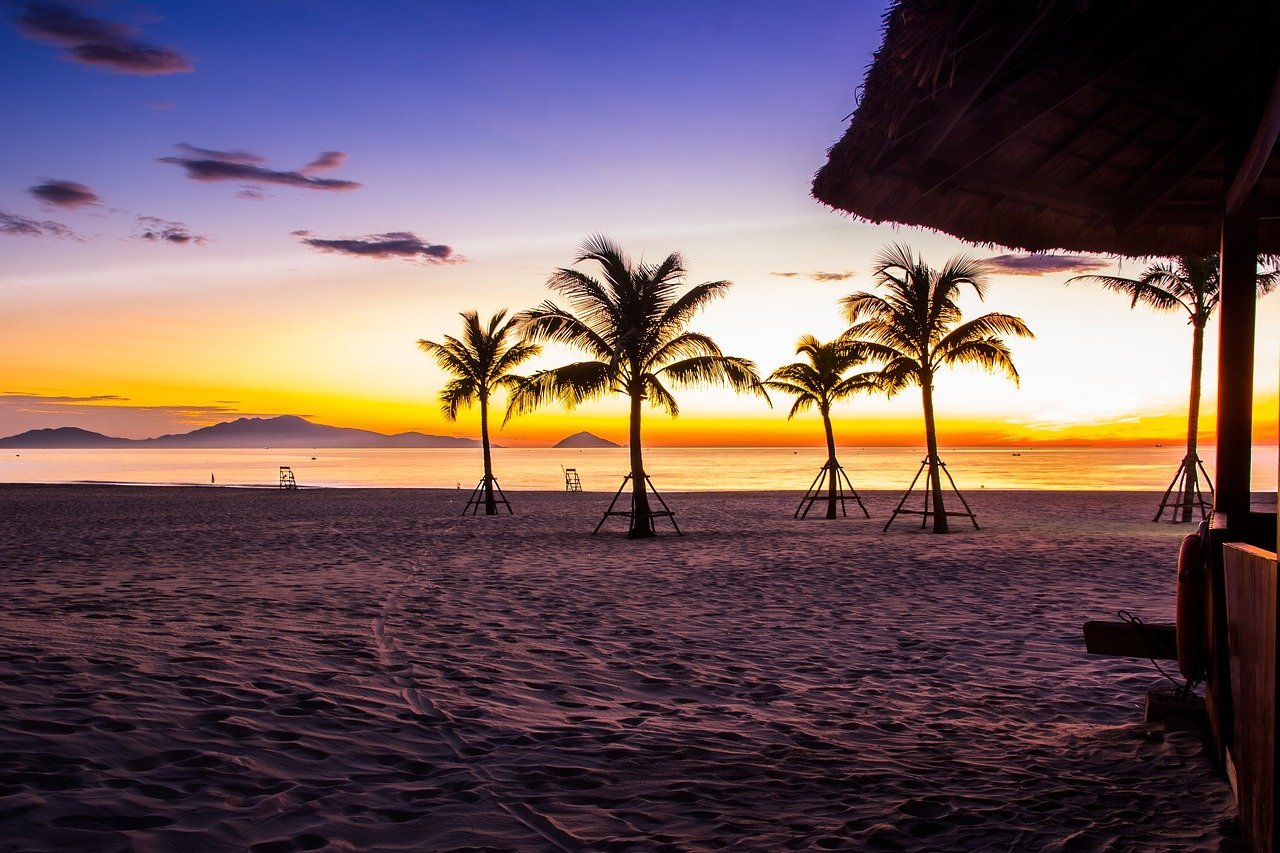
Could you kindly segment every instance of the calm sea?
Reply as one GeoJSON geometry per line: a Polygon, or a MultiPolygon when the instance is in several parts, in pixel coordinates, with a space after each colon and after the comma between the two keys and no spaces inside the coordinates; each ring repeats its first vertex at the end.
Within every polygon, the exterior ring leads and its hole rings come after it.
{"type": "MultiPolygon", "coordinates": [[[[0,455],[0,483],[45,483],[210,484],[211,478],[220,486],[275,486],[280,465],[291,466],[300,486],[472,488],[482,473],[479,449],[315,449],[193,450],[129,449],[125,450],[9,450],[0,455]]],[[[1184,452],[1180,447],[1050,449],[970,448],[945,449],[942,456],[961,489],[1107,490],[1165,490],[1184,452]]],[[[659,491],[805,489],[825,461],[825,452],[817,448],[654,448],[645,450],[646,468],[659,491]]],[[[575,468],[586,491],[615,491],[629,467],[626,449],[499,449],[494,450],[495,474],[503,488],[511,490],[558,490],[564,487],[563,468],[575,468]]],[[[903,490],[919,468],[923,452],[914,448],[852,447],[840,451],[841,461],[858,489],[903,490]]],[[[1254,491],[1276,490],[1277,447],[1254,446],[1254,491]]],[[[1213,472],[1212,447],[1203,449],[1208,469],[1213,472]]]]}

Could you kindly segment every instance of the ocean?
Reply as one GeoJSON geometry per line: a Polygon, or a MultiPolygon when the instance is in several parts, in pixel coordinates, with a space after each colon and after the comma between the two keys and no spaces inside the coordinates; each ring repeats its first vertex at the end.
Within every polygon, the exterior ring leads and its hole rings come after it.
{"type": "MultiPolygon", "coordinates": [[[[481,475],[480,449],[279,449],[6,450],[0,457],[0,483],[98,483],[275,487],[281,466],[290,466],[300,487],[382,487],[473,488],[481,475]]],[[[1184,453],[1182,446],[1157,447],[943,448],[941,455],[960,489],[1162,491],[1167,488],[1184,453]]],[[[659,491],[750,490],[804,490],[826,461],[822,448],[657,448],[645,449],[645,468],[659,491]]],[[[617,490],[629,468],[627,449],[493,449],[495,476],[505,490],[563,490],[565,468],[576,468],[585,491],[610,492],[617,490]]],[[[923,449],[895,447],[847,447],[838,454],[856,489],[904,490],[921,465],[923,449]]],[[[1253,490],[1267,492],[1276,490],[1277,448],[1273,445],[1254,446],[1253,490]]],[[[1207,469],[1213,473],[1214,448],[1201,449],[1207,469]]]]}

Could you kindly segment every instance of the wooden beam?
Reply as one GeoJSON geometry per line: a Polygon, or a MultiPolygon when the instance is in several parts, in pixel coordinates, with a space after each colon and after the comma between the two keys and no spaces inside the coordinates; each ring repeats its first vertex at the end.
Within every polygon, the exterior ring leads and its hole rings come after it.
{"type": "Polygon", "coordinates": [[[1128,622],[1095,621],[1084,622],[1083,631],[1088,654],[1159,660],[1177,660],[1176,626],[1171,624],[1136,624],[1128,622]]]}
{"type": "MultiPolygon", "coordinates": [[[[1098,198],[1080,193],[1074,193],[1042,180],[971,166],[959,177],[966,189],[1033,205],[1043,209],[1046,198],[1053,198],[1052,207],[1057,211],[1082,217],[1110,220],[1114,211],[1108,205],[1098,198]]],[[[939,174],[953,172],[952,163],[936,161],[902,176],[908,180],[914,181],[923,193],[925,186],[935,185],[939,174]]]]}
{"type": "Polygon", "coordinates": [[[1247,152],[1228,189],[1225,208],[1229,214],[1239,212],[1246,198],[1253,189],[1272,154],[1280,134],[1280,69],[1277,69],[1268,98],[1254,132],[1247,152]]]}
{"type": "Polygon", "coordinates": [[[1190,174],[1213,153],[1220,149],[1222,143],[1221,130],[1216,122],[1202,122],[1194,126],[1182,135],[1175,144],[1166,149],[1153,161],[1149,162],[1146,169],[1140,176],[1136,176],[1123,197],[1116,203],[1115,220],[1119,232],[1124,233],[1144,219],[1178,188],[1180,181],[1190,174]]]}

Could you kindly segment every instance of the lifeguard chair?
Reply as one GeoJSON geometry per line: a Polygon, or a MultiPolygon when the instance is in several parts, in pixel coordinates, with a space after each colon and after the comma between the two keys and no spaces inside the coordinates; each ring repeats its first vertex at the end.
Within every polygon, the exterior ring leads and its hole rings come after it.
{"type": "Polygon", "coordinates": [[[279,466],[279,489],[297,489],[298,487],[295,476],[290,466],[279,466]]]}
{"type": "Polygon", "coordinates": [[[582,487],[581,482],[578,474],[575,468],[562,468],[565,480],[565,492],[582,492],[582,487]]]}

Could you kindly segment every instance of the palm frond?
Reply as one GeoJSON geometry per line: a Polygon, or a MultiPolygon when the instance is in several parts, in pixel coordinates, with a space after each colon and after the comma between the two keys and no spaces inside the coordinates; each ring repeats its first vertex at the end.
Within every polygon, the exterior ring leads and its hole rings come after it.
{"type": "Polygon", "coordinates": [[[947,352],[968,341],[995,338],[1002,335],[1010,335],[1027,338],[1036,337],[1022,319],[1015,316],[997,312],[992,312],[956,326],[938,341],[933,352],[939,361],[945,360],[947,352]]]}
{"type": "Polygon", "coordinates": [[[543,348],[539,345],[531,342],[519,342],[510,346],[499,354],[493,364],[490,374],[496,381],[515,368],[540,354],[543,348]]]}
{"type": "Polygon", "coordinates": [[[672,394],[659,380],[654,374],[648,373],[642,377],[642,385],[646,399],[651,405],[664,410],[673,418],[679,416],[679,408],[677,402],[672,394]]]}
{"type": "Polygon", "coordinates": [[[985,338],[962,341],[939,356],[939,363],[952,366],[959,365],[975,365],[987,372],[1002,372],[1017,384],[1021,380],[1013,363],[1010,351],[1004,342],[996,338],[985,338]]]}
{"type": "Polygon", "coordinates": [[[750,391],[767,397],[754,363],[746,359],[721,355],[715,356],[709,355],[689,358],[667,365],[654,375],[668,377],[679,385],[690,386],[724,384],[739,392],[750,391]]]}
{"type": "Polygon", "coordinates": [[[1076,283],[1086,283],[1098,285],[1107,290],[1127,296],[1131,301],[1131,308],[1141,304],[1156,310],[1167,311],[1176,310],[1180,307],[1191,313],[1192,308],[1166,289],[1147,281],[1108,275],[1090,274],[1071,277],[1066,282],[1067,286],[1076,283]]]}
{"type": "Polygon", "coordinates": [[[558,402],[571,409],[584,402],[605,395],[612,387],[613,373],[609,364],[597,361],[573,363],[559,367],[536,372],[522,379],[510,394],[504,423],[514,415],[528,413],[550,402],[558,402]]]}
{"type": "Polygon", "coordinates": [[[821,409],[821,404],[813,397],[807,394],[796,397],[787,415],[787,420],[792,420],[797,415],[809,409],[815,407],[821,409]]]}
{"type": "Polygon", "coordinates": [[[668,341],[659,348],[647,360],[650,366],[659,367],[674,359],[701,356],[722,356],[719,346],[710,337],[703,334],[692,332],[684,332],[668,341]]]}
{"type": "Polygon", "coordinates": [[[477,384],[472,377],[461,377],[448,382],[440,393],[441,413],[449,421],[456,421],[459,410],[469,407],[478,397],[478,389],[477,384]]]}
{"type": "Polygon", "coordinates": [[[577,347],[602,360],[608,360],[616,349],[596,331],[581,319],[547,300],[537,307],[518,314],[519,327],[529,340],[554,342],[577,347]]]}

